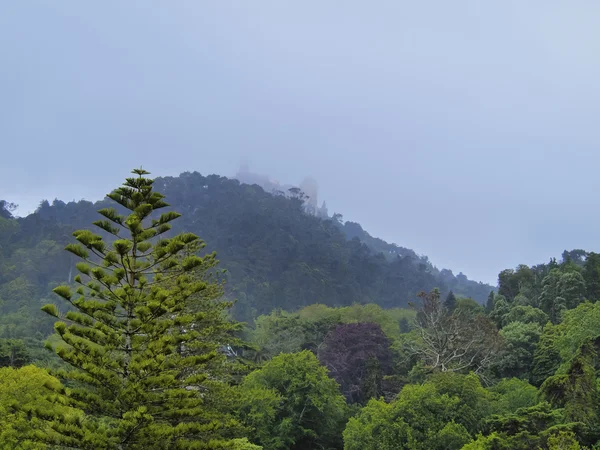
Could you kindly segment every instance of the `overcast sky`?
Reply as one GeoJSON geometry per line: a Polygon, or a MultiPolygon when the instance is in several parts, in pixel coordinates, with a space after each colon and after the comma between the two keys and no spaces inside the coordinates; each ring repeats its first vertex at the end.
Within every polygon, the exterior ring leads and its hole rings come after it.
{"type": "Polygon", "coordinates": [[[175,175],[185,170],[233,176],[242,160],[250,161],[250,169],[287,183],[299,183],[307,174],[316,178],[330,210],[360,223],[372,234],[429,256],[434,264],[494,284],[498,271],[522,263],[540,263],[572,247],[600,251],[599,176],[600,150],[600,4],[597,0],[433,1],[266,1],[148,1],[19,0],[0,3],[0,197],[21,204],[21,215],[34,210],[41,199],[100,199],[141,163],[155,175],[175,175]]]}

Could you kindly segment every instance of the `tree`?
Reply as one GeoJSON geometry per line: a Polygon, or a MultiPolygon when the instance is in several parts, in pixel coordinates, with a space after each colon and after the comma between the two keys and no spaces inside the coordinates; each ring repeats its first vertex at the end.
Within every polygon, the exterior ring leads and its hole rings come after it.
{"type": "MultiPolygon", "coordinates": [[[[155,180],[154,188],[166,195],[175,210],[184,215],[173,223],[173,232],[190,231],[201,235],[218,254],[222,267],[228,268],[226,296],[228,300],[236,300],[231,312],[233,317],[251,323],[258,315],[269,314],[275,307],[290,311],[315,303],[339,306],[375,302],[386,308],[405,307],[418,291],[440,286],[445,293],[451,289],[456,296],[468,296],[482,303],[492,287],[467,280],[464,276],[436,270],[425,257],[420,257],[412,250],[396,246],[371,236],[356,223],[352,227],[306,214],[299,202],[287,196],[275,196],[256,185],[242,184],[238,181],[214,175],[203,176],[197,172],[188,172],[175,177],[160,177],[155,180]]],[[[74,255],[62,251],[74,230],[87,227],[96,218],[98,209],[110,207],[111,200],[67,202],[43,201],[39,209],[26,217],[0,220],[0,292],[4,285],[21,276],[33,289],[33,295],[6,298],[0,293],[3,302],[0,328],[11,327],[19,333],[12,338],[36,333],[38,324],[43,335],[52,332],[52,321],[39,310],[40,299],[60,283],[72,281],[71,270],[75,271],[74,255]]]]}
{"type": "Polygon", "coordinates": [[[519,279],[516,275],[514,269],[507,269],[499,273],[498,280],[498,286],[499,284],[498,294],[503,296],[510,301],[518,294],[520,288],[519,283],[519,279]]]}
{"type": "Polygon", "coordinates": [[[597,358],[596,348],[597,343],[591,340],[584,343],[572,359],[566,374],[558,373],[545,380],[540,389],[544,398],[556,407],[563,408],[566,419],[571,422],[580,422],[592,427],[598,425],[598,394],[596,382],[594,362],[597,358]]]}
{"type": "Polygon", "coordinates": [[[483,315],[485,313],[485,309],[478,303],[474,300],[470,298],[458,298],[457,300],[455,309],[452,312],[456,315],[461,315],[475,317],[479,315],[483,315]]]}
{"type": "Polygon", "coordinates": [[[562,417],[560,411],[552,409],[551,405],[545,401],[533,406],[519,409],[512,413],[493,416],[487,420],[487,431],[491,434],[486,437],[480,437],[472,444],[464,448],[471,450],[493,450],[497,449],[506,450],[528,450],[538,448],[546,432],[562,422],[562,417]]]}
{"type": "Polygon", "coordinates": [[[550,317],[553,323],[559,323],[564,310],[576,308],[584,299],[585,293],[585,282],[580,272],[574,269],[563,272],[559,269],[553,269],[544,279],[542,283],[542,292],[540,296],[540,306],[550,317]]]}
{"type": "Polygon", "coordinates": [[[509,312],[502,317],[503,327],[513,322],[534,323],[543,327],[547,323],[549,319],[548,315],[539,309],[529,305],[524,306],[522,305],[513,305],[509,312]]]}
{"type": "Polygon", "coordinates": [[[0,449],[5,450],[21,449],[34,450],[47,449],[46,445],[36,442],[34,438],[37,434],[52,435],[56,433],[45,421],[35,418],[29,420],[25,411],[31,409],[45,411],[58,409],[61,414],[75,422],[83,414],[79,410],[63,406],[54,405],[48,400],[47,385],[60,386],[59,381],[49,375],[46,371],[35,366],[30,365],[17,369],[10,367],[0,368],[0,415],[0,449]]]}
{"type": "Polygon", "coordinates": [[[469,433],[474,434],[482,430],[484,426],[483,420],[491,414],[492,410],[492,406],[491,401],[493,398],[489,391],[482,387],[480,379],[476,374],[472,373],[465,375],[454,372],[440,372],[432,375],[429,379],[428,382],[434,385],[437,391],[441,395],[446,395],[460,400],[455,416],[453,420],[465,427],[469,433]]]}
{"type": "Polygon", "coordinates": [[[584,279],[580,271],[576,270],[564,272],[562,275],[559,282],[560,296],[566,300],[566,305],[567,309],[572,309],[578,306],[585,298],[586,288],[584,279]]]}
{"type": "Polygon", "coordinates": [[[271,358],[281,353],[292,353],[300,351],[307,340],[304,327],[300,320],[296,316],[292,314],[277,310],[267,316],[259,316],[255,321],[255,329],[249,333],[250,340],[258,347],[252,356],[257,362],[271,358]]]}
{"type": "Polygon", "coordinates": [[[580,450],[582,448],[576,438],[574,433],[566,431],[560,431],[559,433],[549,437],[548,440],[548,450],[580,450]]]}
{"type": "Polygon", "coordinates": [[[519,408],[526,408],[534,406],[538,403],[538,390],[527,382],[516,378],[505,378],[490,388],[490,391],[497,395],[493,403],[493,409],[496,414],[508,414],[516,412],[519,408]]]}
{"type": "Polygon", "coordinates": [[[210,403],[211,389],[220,377],[212,370],[223,365],[224,356],[218,352],[218,344],[206,336],[212,331],[221,336],[232,329],[222,314],[227,305],[221,302],[210,308],[214,291],[209,282],[198,277],[197,272],[214,265],[214,256],[199,257],[189,252],[200,241],[195,234],[185,233],[164,237],[180,214],[170,211],[157,216],[156,211],[168,206],[162,194],[153,190],[153,181],[145,176],[149,173],[139,168],[122,186],[108,195],[127,215],[121,215],[115,208],[105,208],[98,211],[105,219],[94,222],[103,235],[83,230],[72,233],[78,242],[67,246],[66,250],[83,260],[76,265],[79,274],[73,279],[78,286],[75,292],[68,286],[59,286],[53,291],[70,305],[68,311],[62,314],[54,303],[44,306],[42,310],[59,319],[54,326],[63,343],[56,348],[57,355],[74,369],[57,373],[61,379],[70,382],[70,389],[53,388],[57,399],[79,407],[87,414],[86,420],[79,418],[74,422],[61,414],[44,414],[55,433],[36,437],[50,444],[78,448],[134,449],[151,448],[218,448],[229,441],[223,436],[232,425],[206,407],[210,403]],[[202,306],[196,303],[204,292],[208,293],[202,306]]]}
{"type": "Polygon", "coordinates": [[[382,385],[383,376],[391,369],[392,358],[389,339],[385,336],[379,325],[371,323],[351,323],[337,326],[325,340],[318,353],[319,360],[329,371],[332,376],[340,385],[342,393],[350,403],[362,403],[373,397],[379,397],[382,392],[382,385]]]}
{"type": "Polygon", "coordinates": [[[477,431],[488,411],[487,402],[489,395],[481,386],[476,376],[472,375],[467,376],[451,373],[437,374],[435,379],[422,385],[407,385],[391,403],[373,399],[354,417],[349,420],[344,433],[344,450],[376,449],[389,450],[393,449],[424,450],[436,449],[443,450],[460,449],[472,439],[470,434],[477,431]]]}
{"type": "Polygon", "coordinates": [[[586,295],[587,299],[594,302],[600,300],[600,254],[591,252],[586,259],[583,270],[583,275],[587,290],[586,295]]]}
{"type": "Polygon", "coordinates": [[[350,418],[343,433],[344,445],[344,450],[364,450],[368,449],[379,450],[410,450],[414,441],[411,428],[397,413],[398,409],[394,405],[387,403],[382,400],[371,399],[365,407],[354,417],[350,418]]]}
{"type": "Polygon", "coordinates": [[[17,368],[29,363],[30,359],[29,352],[22,339],[0,339],[0,367],[10,366],[17,368]]]}
{"type": "Polygon", "coordinates": [[[495,371],[502,377],[521,377],[525,379],[529,379],[531,369],[533,365],[534,353],[542,332],[539,324],[535,323],[525,323],[516,321],[508,324],[499,332],[504,340],[505,346],[500,357],[495,365],[495,371]]]}
{"type": "Polygon", "coordinates": [[[488,313],[489,315],[494,308],[495,300],[494,301],[495,295],[494,291],[491,291],[488,297],[485,310],[486,310],[487,315],[488,313]]]}
{"type": "Polygon", "coordinates": [[[249,442],[247,438],[237,438],[239,439],[235,439],[232,441],[233,447],[232,445],[232,450],[262,450],[262,447],[258,445],[253,444],[249,442]]]}
{"type": "Polygon", "coordinates": [[[511,309],[509,304],[503,295],[495,295],[494,307],[489,314],[490,320],[494,322],[498,328],[502,328],[505,321],[505,316],[509,313],[511,309]]]}
{"type": "Polygon", "coordinates": [[[588,255],[587,251],[580,249],[576,249],[569,251],[565,250],[562,254],[563,264],[572,263],[578,265],[583,265],[588,255]]]}
{"type": "Polygon", "coordinates": [[[452,291],[450,291],[444,301],[444,306],[449,313],[453,312],[457,305],[457,301],[452,291]]]}
{"type": "Polygon", "coordinates": [[[0,218],[6,219],[10,219],[14,217],[12,213],[17,209],[18,205],[15,204],[4,200],[0,200],[0,218]]]}
{"type": "Polygon", "coordinates": [[[558,327],[549,322],[544,328],[537,346],[534,352],[532,369],[531,374],[531,383],[539,387],[546,379],[554,374],[560,365],[561,359],[560,353],[556,343],[559,333],[558,327]]]}
{"type": "Polygon", "coordinates": [[[436,289],[427,294],[423,292],[418,295],[422,301],[422,307],[418,309],[415,326],[419,339],[418,344],[411,350],[420,357],[426,367],[433,371],[464,371],[471,370],[481,375],[491,364],[496,356],[501,345],[497,330],[487,317],[483,315],[472,316],[464,313],[457,309],[457,314],[449,314],[439,299],[439,291],[436,289]]]}
{"type": "Polygon", "coordinates": [[[583,344],[589,340],[600,336],[600,303],[594,303],[584,302],[574,309],[566,311],[563,315],[563,320],[556,328],[557,332],[552,344],[560,355],[559,361],[565,362],[570,361],[583,344]]]}
{"type": "Polygon", "coordinates": [[[288,449],[292,450],[341,448],[341,434],[346,418],[346,404],[336,382],[328,376],[326,368],[320,365],[314,354],[306,350],[295,354],[280,354],[265,364],[262,368],[251,373],[246,377],[240,387],[240,416],[245,424],[250,427],[252,438],[267,450],[288,449]]]}

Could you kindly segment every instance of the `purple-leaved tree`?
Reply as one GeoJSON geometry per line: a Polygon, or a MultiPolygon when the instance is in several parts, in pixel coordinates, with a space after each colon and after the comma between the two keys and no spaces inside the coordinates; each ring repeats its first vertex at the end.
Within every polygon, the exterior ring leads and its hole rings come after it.
{"type": "Polygon", "coordinates": [[[318,353],[319,361],[329,369],[330,373],[340,385],[342,392],[350,403],[364,403],[370,398],[380,395],[383,376],[391,370],[392,358],[389,339],[385,335],[378,324],[372,323],[352,323],[338,325],[326,338],[318,353]]]}

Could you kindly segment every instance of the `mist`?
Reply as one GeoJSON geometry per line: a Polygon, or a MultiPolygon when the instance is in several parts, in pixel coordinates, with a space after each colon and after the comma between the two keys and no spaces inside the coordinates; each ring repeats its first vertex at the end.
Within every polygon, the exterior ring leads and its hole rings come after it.
{"type": "Polygon", "coordinates": [[[495,285],[498,271],[522,263],[535,265],[574,247],[600,251],[595,223],[599,220],[594,183],[600,138],[596,120],[600,111],[598,4],[590,2],[401,2],[213,2],[106,1],[101,3],[49,1],[4,3],[0,8],[0,53],[6,70],[0,71],[0,143],[0,198],[20,204],[19,215],[33,212],[42,199],[97,200],[119,184],[132,168],[142,165],[155,176],[175,175],[188,170],[234,177],[245,160],[253,173],[263,174],[284,185],[299,185],[307,178],[318,188],[319,205],[325,199],[329,212],[360,223],[370,234],[427,255],[434,264],[495,285]]]}

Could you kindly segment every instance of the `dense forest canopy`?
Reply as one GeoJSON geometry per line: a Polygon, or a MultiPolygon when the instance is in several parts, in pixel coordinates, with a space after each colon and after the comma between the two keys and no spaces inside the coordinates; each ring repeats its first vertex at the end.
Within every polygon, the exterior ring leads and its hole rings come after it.
{"type": "MultiPolygon", "coordinates": [[[[218,255],[222,268],[227,270],[227,297],[236,301],[233,313],[236,318],[250,323],[257,316],[279,308],[291,311],[315,303],[337,306],[374,303],[387,308],[406,307],[419,291],[439,287],[443,294],[451,291],[484,303],[492,287],[468,280],[463,274],[455,276],[448,270],[440,271],[410,250],[373,238],[356,223],[343,222],[338,214],[331,218],[321,218],[306,213],[301,195],[284,195],[266,192],[260,187],[213,175],[206,177],[196,172],[173,177],[158,178],[154,185],[168,197],[173,208],[182,214],[181,220],[174,224],[174,231],[189,230],[200,235],[218,255]]],[[[61,252],[74,230],[85,227],[96,219],[98,209],[115,205],[110,199],[94,203],[86,201],[64,203],[60,200],[42,201],[35,213],[23,218],[11,219],[9,204],[4,204],[0,227],[0,297],[3,301],[3,326],[24,327],[31,317],[36,316],[40,302],[56,284],[72,280],[73,258],[61,252]]],[[[42,327],[41,332],[47,334],[51,329],[42,327]]]]}
{"type": "Polygon", "coordinates": [[[259,187],[216,176],[189,173],[153,180],[140,168],[102,202],[42,202],[35,213],[23,218],[13,217],[14,205],[2,200],[0,210],[0,449],[229,449],[233,450],[374,449],[443,450],[600,449],[600,255],[579,249],[564,252],[559,260],[501,271],[496,289],[437,268],[411,251],[372,237],[357,224],[307,210],[302,192],[270,193],[259,187]]]}

